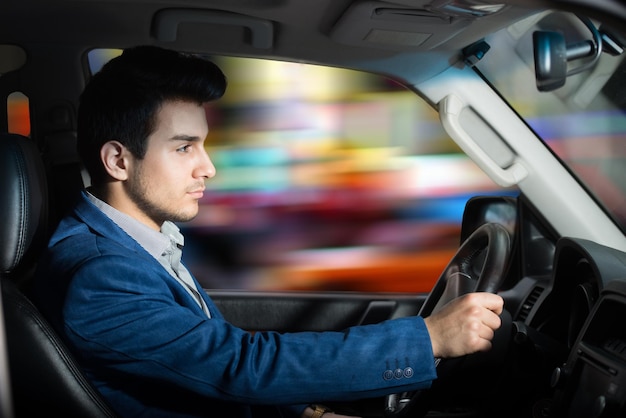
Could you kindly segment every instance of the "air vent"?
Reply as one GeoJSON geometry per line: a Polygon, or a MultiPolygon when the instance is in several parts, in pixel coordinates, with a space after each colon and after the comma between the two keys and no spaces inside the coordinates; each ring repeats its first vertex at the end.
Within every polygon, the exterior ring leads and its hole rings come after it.
{"type": "Polygon", "coordinates": [[[521,321],[525,321],[529,315],[532,309],[536,303],[543,292],[544,288],[540,286],[533,287],[533,289],[524,301],[518,314],[517,320],[521,321]]]}

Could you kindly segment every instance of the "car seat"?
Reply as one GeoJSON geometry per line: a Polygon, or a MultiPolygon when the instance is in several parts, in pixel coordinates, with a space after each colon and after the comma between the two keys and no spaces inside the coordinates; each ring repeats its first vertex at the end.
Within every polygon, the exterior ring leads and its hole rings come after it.
{"type": "Polygon", "coordinates": [[[0,134],[0,213],[4,214],[0,227],[0,273],[2,300],[12,395],[12,409],[16,417],[52,416],[75,417],[116,417],[115,413],[86,378],[66,346],[48,322],[26,296],[26,287],[35,268],[37,259],[48,240],[48,196],[44,165],[38,148],[32,139],[16,134],[0,134]]]}

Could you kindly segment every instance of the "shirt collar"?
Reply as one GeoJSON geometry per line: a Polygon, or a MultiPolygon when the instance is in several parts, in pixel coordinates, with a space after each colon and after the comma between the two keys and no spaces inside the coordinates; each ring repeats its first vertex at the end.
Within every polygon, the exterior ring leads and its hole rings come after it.
{"type": "Polygon", "coordinates": [[[157,259],[162,255],[170,245],[172,239],[181,247],[184,245],[184,238],[175,224],[167,220],[161,227],[161,232],[155,230],[149,227],[130,216],[116,209],[87,191],[86,193],[88,200],[92,203],[106,215],[124,231],[136,241],[150,254],[157,259]]]}
{"type": "Polygon", "coordinates": [[[161,227],[161,233],[173,240],[181,249],[184,245],[184,237],[177,226],[172,222],[166,220],[161,227]]]}

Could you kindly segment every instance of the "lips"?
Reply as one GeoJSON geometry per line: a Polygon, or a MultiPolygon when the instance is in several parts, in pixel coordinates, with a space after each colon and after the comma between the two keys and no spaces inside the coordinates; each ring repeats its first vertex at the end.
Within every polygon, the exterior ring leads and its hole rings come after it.
{"type": "Polygon", "coordinates": [[[195,198],[202,198],[204,193],[205,188],[203,187],[201,188],[195,189],[188,192],[189,195],[195,198]]]}

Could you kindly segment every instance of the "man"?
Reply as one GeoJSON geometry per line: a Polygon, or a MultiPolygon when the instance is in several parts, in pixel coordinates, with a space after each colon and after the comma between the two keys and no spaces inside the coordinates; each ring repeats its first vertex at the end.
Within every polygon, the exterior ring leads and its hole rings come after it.
{"type": "Polygon", "coordinates": [[[251,334],[228,323],[179,260],[183,239],[173,222],[185,222],[196,216],[206,182],[217,172],[203,146],[209,129],[204,106],[223,95],[227,83],[219,68],[206,60],[154,47],[135,47],[112,60],[90,81],[82,95],[78,116],[78,148],[93,183],[84,191],[73,210],[63,219],[52,237],[36,283],[40,308],[60,331],[97,388],[122,416],[179,417],[216,416],[220,417],[313,416],[312,402],[356,399],[427,388],[436,375],[434,358],[458,356],[490,348],[495,329],[499,328],[503,302],[499,296],[483,293],[461,297],[425,320],[415,316],[337,332],[281,334],[270,332],[251,334]],[[389,370],[402,370],[401,375],[390,376],[389,370]]]}

